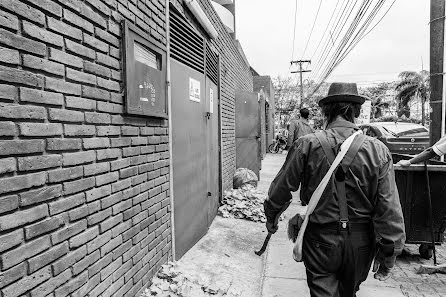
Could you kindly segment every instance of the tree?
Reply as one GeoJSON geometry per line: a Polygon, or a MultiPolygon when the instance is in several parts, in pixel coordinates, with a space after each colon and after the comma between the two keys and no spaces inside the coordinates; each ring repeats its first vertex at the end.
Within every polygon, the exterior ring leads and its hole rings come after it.
{"type": "Polygon", "coordinates": [[[292,77],[286,77],[284,78],[279,76],[273,79],[273,82],[275,90],[275,108],[281,127],[285,129],[286,124],[289,120],[293,111],[294,111],[297,105],[298,92],[298,88],[292,77]]]}
{"type": "Polygon", "coordinates": [[[392,92],[395,87],[395,82],[382,82],[377,85],[365,87],[359,89],[359,94],[367,97],[371,99],[372,110],[371,111],[371,118],[373,119],[380,118],[384,116],[388,116],[389,111],[388,110],[391,105],[393,98],[389,93],[392,92]]]}
{"type": "Polygon", "coordinates": [[[425,104],[429,99],[430,95],[429,90],[429,72],[424,70],[419,72],[409,71],[404,71],[399,74],[400,82],[396,85],[395,90],[397,91],[396,98],[398,105],[398,116],[400,117],[404,115],[409,118],[410,116],[410,108],[409,103],[414,100],[421,100],[421,121],[422,125],[425,125],[425,104]]]}

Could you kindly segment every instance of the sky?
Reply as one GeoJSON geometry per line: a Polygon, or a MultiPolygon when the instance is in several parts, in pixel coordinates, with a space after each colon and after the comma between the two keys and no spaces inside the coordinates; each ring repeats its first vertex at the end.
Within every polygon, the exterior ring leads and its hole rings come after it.
{"type": "MultiPolygon", "coordinates": [[[[291,75],[289,67],[291,59],[312,59],[313,63],[317,62],[318,51],[315,51],[320,40],[324,43],[322,36],[338,0],[302,0],[297,0],[296,34],[293,53],[293,38],[294,20],[296,0],[236,0],[236,34],[251,65],[259,74],[274,77],[291,75]],[[320,1],[322,1],[316,23],[315,18],[320,1]],[[302,56],[307,42],[308,44],[305,56],[302,56]],[[313,23],[314,28],[310,39],[309,36],[313,23]]],[[[362,40],[358,44],[328,78],[327,82],[336,81],[356,82],[360,85],[371,85],[384,81],[393,81],[398,79],[398,73],[408,70],[417,71],[429,69],[429,28],[430,0],[397,0],[382,21],[362,40]]],[[[394,0],[387,0],[385,8],[380,11],[381,16],[394,0]]],[[[304,78],[311,78],[312,73],[304,74],[304,78]]],[[[309,65],[309,70],[317,65],[309,65]]],[[[340,0],[339,5],[344,1],[340,0]]],[[[380,18],[376,17],[375,22],[380,18]]]]}

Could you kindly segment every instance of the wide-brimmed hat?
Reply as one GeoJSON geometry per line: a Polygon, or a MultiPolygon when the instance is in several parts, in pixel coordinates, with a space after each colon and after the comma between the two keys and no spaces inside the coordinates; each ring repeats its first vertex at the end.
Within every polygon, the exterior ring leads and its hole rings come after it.
{"type": "Polygon", "coordinates": [[[330,85],[329,90],[327,96],[319,100],[318,104],[321,106],[328,103],[339,102],[349,102],[354,103],[363,104],[368,98],[364,96],[358,95],[358,91],[356,83],[345,83],[335,82],[330,85]]]}

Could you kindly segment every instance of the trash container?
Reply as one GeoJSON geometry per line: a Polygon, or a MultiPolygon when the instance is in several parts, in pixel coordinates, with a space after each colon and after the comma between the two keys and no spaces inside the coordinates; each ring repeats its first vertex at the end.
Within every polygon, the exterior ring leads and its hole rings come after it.
{"type": "MultiPolygon", "coordinates": [[[[395,164],[395,177],[404,217],[406,234],[406,243],[421,244],[420,249],[420,253],[424,258],[429,258],[427,249],[432,249],[431,245],[432,241],[427,186],[424,164],[415,164],[408,167],[403,167],[395,164]]],[[[441,244],[444,240],[444,233],[446,225],[446,163],[436,161],[434,166],[431,164],[427,165],[429,175],[431,195],[433,224],[435,244],[441,244]]]]}

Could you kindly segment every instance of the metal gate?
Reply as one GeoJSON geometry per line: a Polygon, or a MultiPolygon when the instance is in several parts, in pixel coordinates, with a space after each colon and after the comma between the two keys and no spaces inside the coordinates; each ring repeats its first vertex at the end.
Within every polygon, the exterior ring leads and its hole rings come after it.
{"type": "Polygon", "coordinates": [[[256,93],[240,90],[236,90],[235,99],[235,111],[236,139],[236,164],[237,168],[247,168],[255,172],[259,176],[261,160],[260,137],[260,128],[259,109],[258,94],[256,93]]]}
{"type": "MultiPolygon", "coordinates": [[[[219,173],[220,169],[219,156],[219,103],[218,80],[215,80],[213,75],[205,75],[208,71],[207,61],[208,61],[204,39],[179,13],[172,10],[170,21],[171,25],[171,94],[172,108],[171,112],[172,122],[172,149],[174,206],[175,242],[175,258],[179,259],[206,233],[217,211],[220,194],[220,184],[219,173]]],[[[218,56],[215,68],[218,77],[218,56]]]]}

